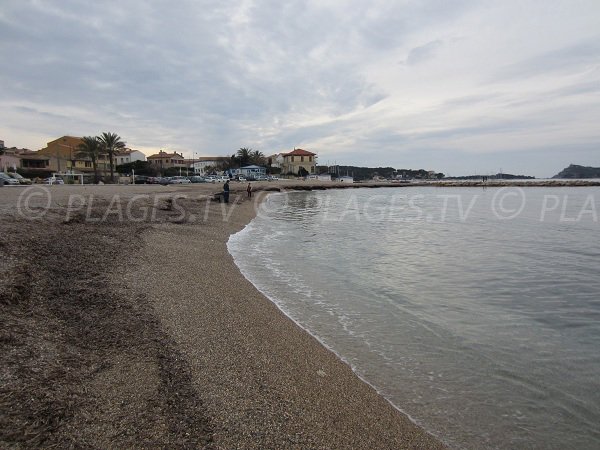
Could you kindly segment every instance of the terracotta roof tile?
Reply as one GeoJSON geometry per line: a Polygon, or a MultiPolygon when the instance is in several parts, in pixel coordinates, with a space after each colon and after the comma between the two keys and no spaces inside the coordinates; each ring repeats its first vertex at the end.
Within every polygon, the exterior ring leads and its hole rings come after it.
{"type": "Polygon", "coordinates": [[[172,153],[160,152],[157,154],[155,154],[147,157],[147,159],[148,159],[161,158],[159,159],[165,158],[184,159],[183,156],[176,153],[172,153]]]}
{"type": "Polygon", "coordinates": [[[293,151],[288,153],[284,153],[283,156],[314,156],[317,154],[301,149],[294,149],[293,151]]]}

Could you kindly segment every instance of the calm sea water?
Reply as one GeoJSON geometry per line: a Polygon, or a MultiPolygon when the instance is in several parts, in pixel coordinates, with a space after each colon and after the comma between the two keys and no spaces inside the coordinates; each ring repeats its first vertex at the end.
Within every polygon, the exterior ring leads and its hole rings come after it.
{"type": "Polygon", "coordinates": [[[455,448],[600,448],[600,188],[515,188],[500,189],[454,188],[405,188],[365,189],[274,194],[267,199],[256,219],[229,241],[229,249],[243,274],[286,313],[344,359],[363,378],[420,425],[455,448]]]}

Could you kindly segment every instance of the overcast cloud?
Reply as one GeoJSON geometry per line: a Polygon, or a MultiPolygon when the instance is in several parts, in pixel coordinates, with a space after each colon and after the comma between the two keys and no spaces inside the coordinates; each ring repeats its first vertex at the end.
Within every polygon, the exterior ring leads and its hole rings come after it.
{"type": "Polygon", "coordinates": [[[230,155],[243,146],[269,154],[301,147],[317,152],[321,163],[432,169],[455,175],[504,172],[551,176],[570,163],[600,166],[600,2],[596,0],[528,0],[472,1],[467,0],[357,1],[326,0],[154,1],[3,0],[0,6],[0,137],[6,145],[38,149],[61,135],[95,135],[105,131],[117,132],[129,145],[150,154],[162,149],[195,155],[230,155]]]}

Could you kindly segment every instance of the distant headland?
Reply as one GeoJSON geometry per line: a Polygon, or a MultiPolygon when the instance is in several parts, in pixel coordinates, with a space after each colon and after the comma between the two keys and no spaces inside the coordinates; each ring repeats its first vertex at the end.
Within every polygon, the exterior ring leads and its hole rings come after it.
{"type": "Polygon", "coordinates": [[[551,178],[558,179],[579,179],[596,178],[600,178],[600,167],[593,167],[577,165],[571,164],[556,175],[551,178]]]}

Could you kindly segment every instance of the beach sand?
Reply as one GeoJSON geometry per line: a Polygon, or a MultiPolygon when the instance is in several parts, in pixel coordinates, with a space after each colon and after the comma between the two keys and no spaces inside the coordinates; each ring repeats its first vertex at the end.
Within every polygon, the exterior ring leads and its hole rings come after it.
{"type": "Polygon", "coordinates": [[[62,186],[23,188],[0,189],[0,309],[0,346],[0,446],[183,447],[231,449],[272,448],[359,449],[443,448],[442,444],[419,428],[355,375],[349,367],[286,316],[241,275],[225,246],[230,235],[242,229],[254,216],[264,192],[257,191],[251,201],[245,198],[245,184],[233,184],[230,205],[209,201],[221,185],[161,186],[62,186]]]}

